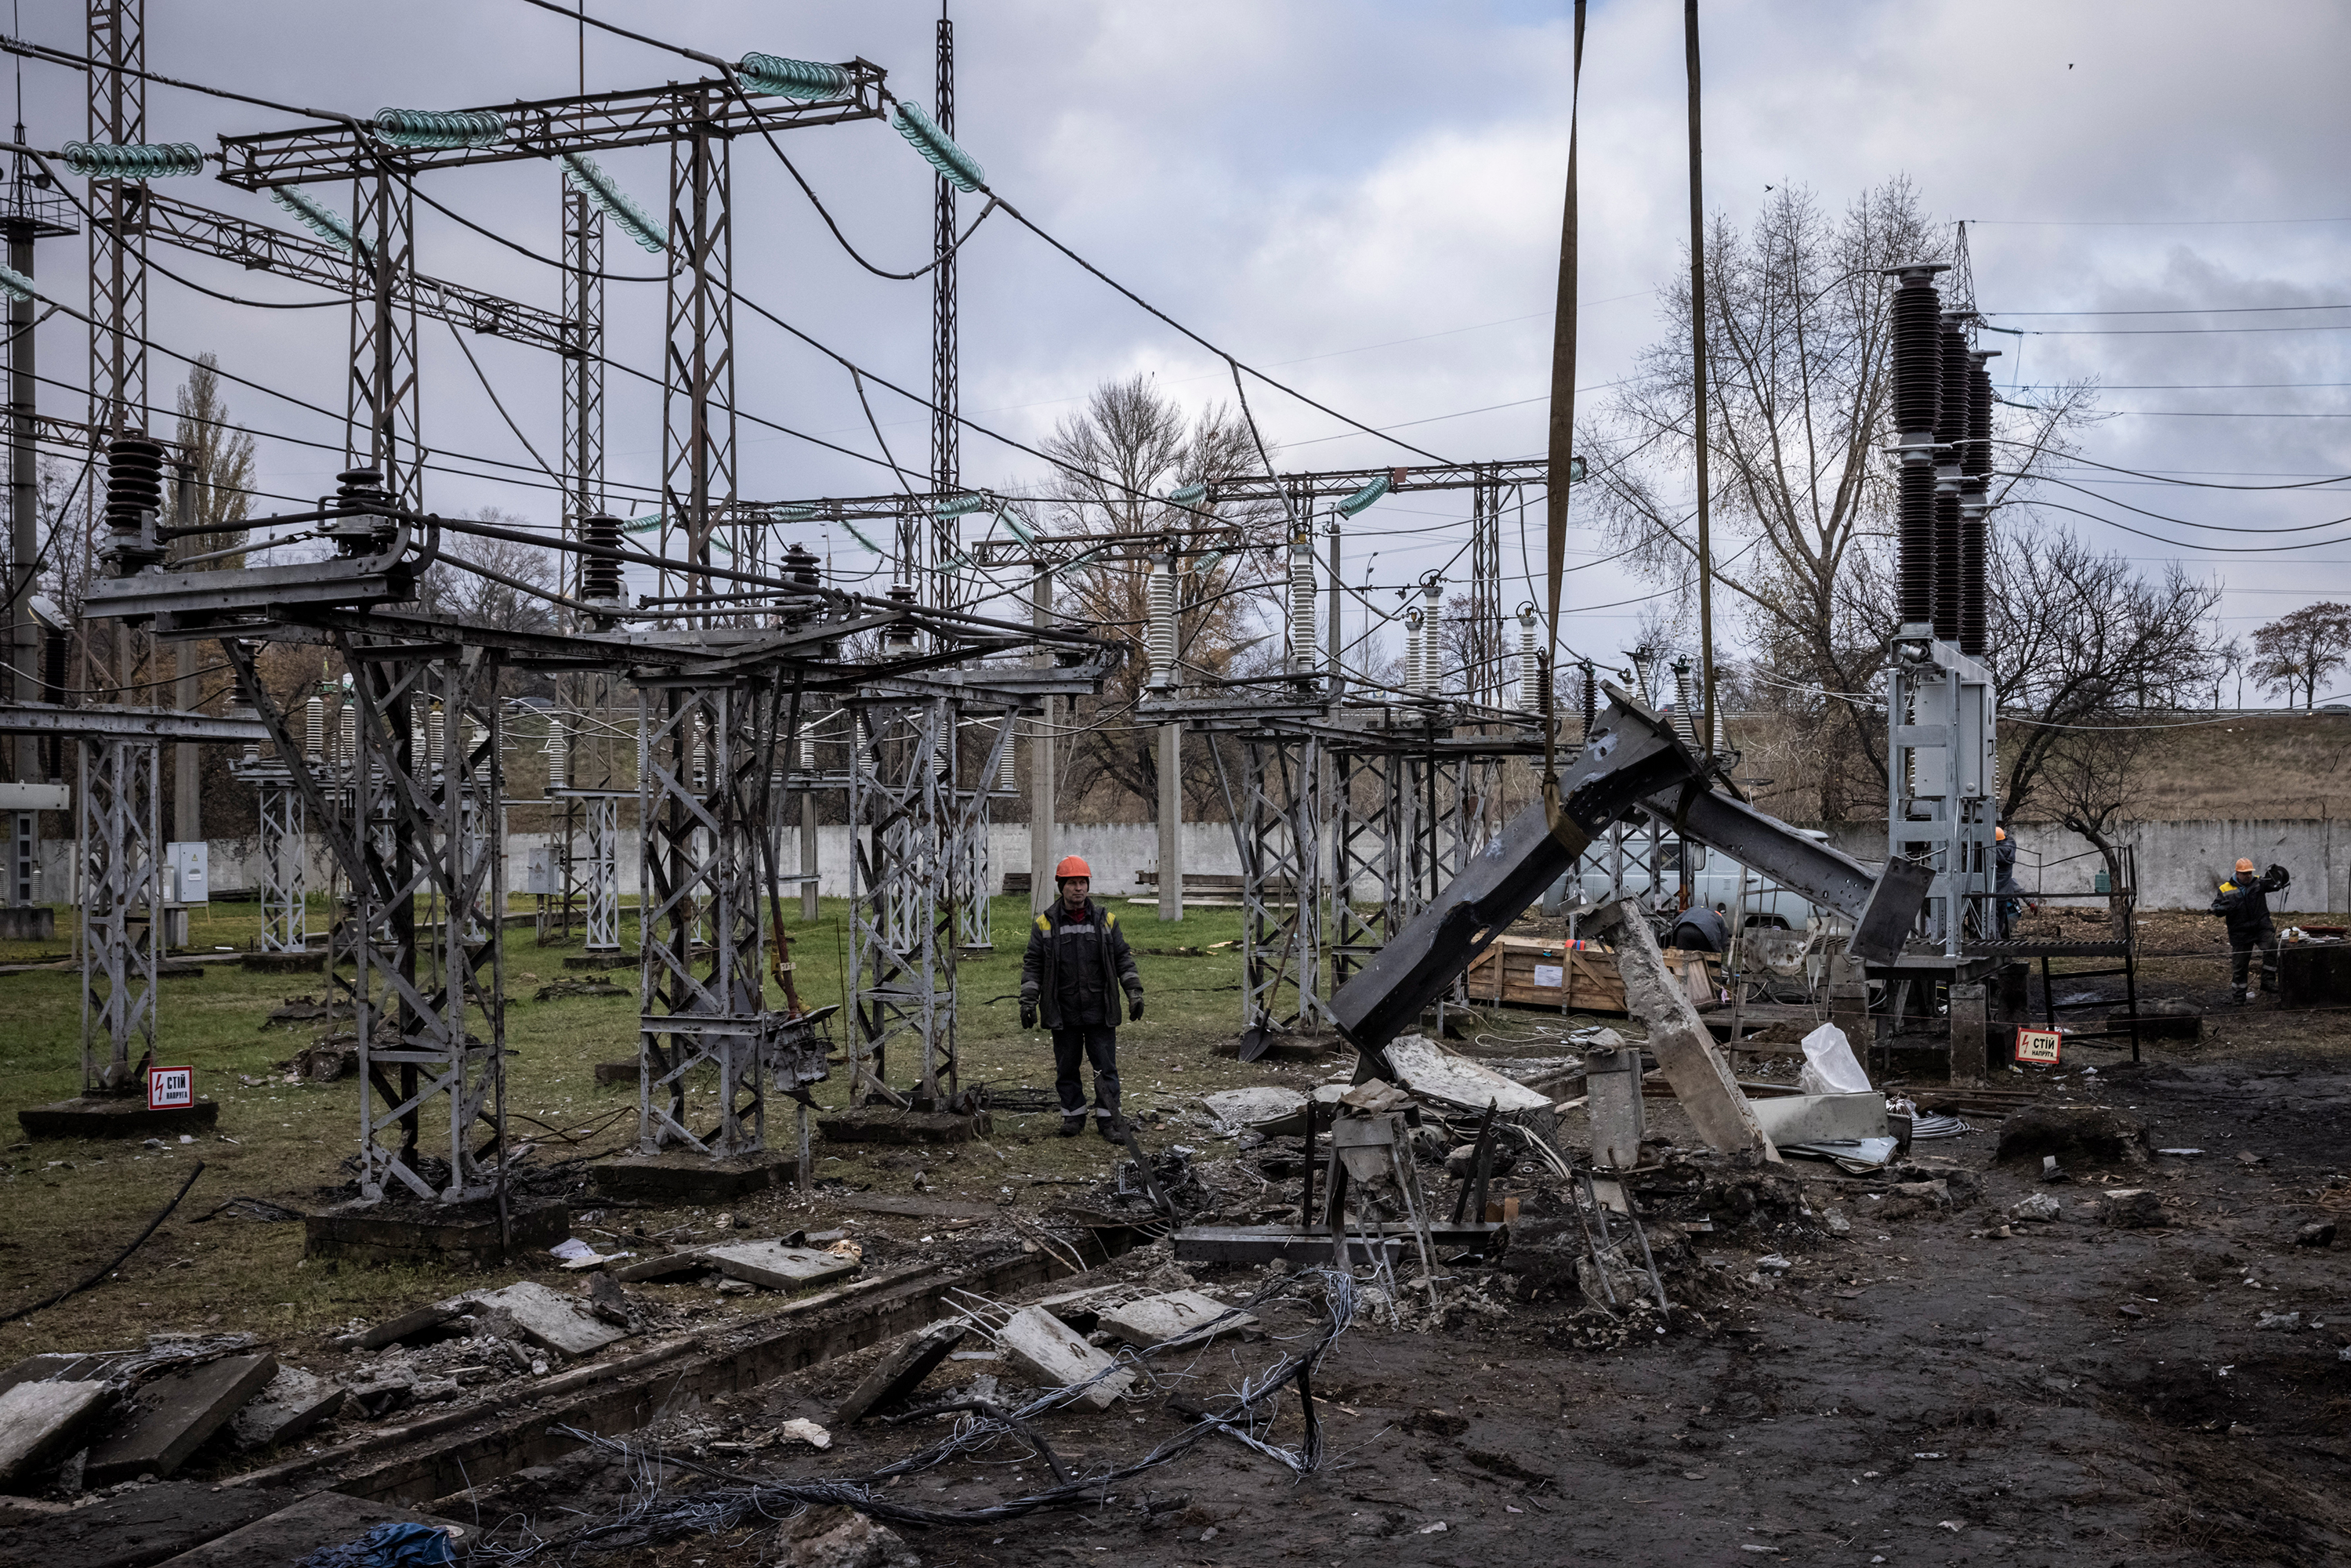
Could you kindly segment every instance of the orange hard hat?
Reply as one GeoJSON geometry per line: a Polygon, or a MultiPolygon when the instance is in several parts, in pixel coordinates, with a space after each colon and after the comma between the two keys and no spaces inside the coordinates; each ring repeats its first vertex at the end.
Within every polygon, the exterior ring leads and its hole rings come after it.
{"type": "Polygon", "coordinates": [[[1091,871],[1089,865],[1082,858],[1073,854],[1064,858],[1056,868],[1054,875],[1057,882],[1073,878],[1083,878],[1091,880],[1091,871]]]}
{"type": "Polygon", "coordinates": [[[2241,858],[2237,861],[2234,870],[2241,874],[2249,874],[2255,870],[2254,863],[2249,859],[2241,858]]]}
{"type": "Polygon", "coordinates": [[[2005,841],[2007,837],[2004,827],[1995,827],[1995,841],[2005,841]]]}

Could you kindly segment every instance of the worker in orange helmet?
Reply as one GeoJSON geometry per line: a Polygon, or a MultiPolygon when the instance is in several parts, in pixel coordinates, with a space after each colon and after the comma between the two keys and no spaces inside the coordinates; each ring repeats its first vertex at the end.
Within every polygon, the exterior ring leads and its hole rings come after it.
{"type": "Polygon", "coordinates": [[[1052,1034],[1063,1137],[1078,1135],[1086,1124],[1086,1105],[1080,1073],[1081,1061],[1092,1064],[1095,1090],[1093,1113],[1099,1135],[1114,1143],[1124,1136],[1115,1052],[1119,989],[1124,990],[1130,1021],[1141,1020],[1144,1011],[1143,989],[1136,964],[1114,914],[1090,902],[1091,869],[1083,859],[1071,854],[1055,868],[1058,900],[1036,918],[1023,962],[1019,1006],[1022,1028],[1036,1028],[1040,1019],[1052,1034]]]}

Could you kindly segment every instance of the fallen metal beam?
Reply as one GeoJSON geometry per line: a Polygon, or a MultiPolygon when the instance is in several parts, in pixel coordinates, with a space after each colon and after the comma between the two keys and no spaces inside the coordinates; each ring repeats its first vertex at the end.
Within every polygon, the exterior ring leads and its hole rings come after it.
{"type": "Polygon", "coordinates": [[[1560,775],[1561,812],[1554,827],[1542,803],[1528,807],[1434,900],[1332,996],[1328,1010],[1351,1044],[1376,1058],[1548,886],[1568,873],[1602,829],[1639,805],[1679,824],[1688,840],[1712,846],[1856,923],[1850,951],[1865,960],[1890,961],[1914,921],[1928,880],[1923,869],[1897,859],[1875,877],[1863,864],[1758,810],[1702,787],[1703,766],[1656,716],[1613,685],[1605,688],[1610,700],[1574,761],[1560,775]]]}

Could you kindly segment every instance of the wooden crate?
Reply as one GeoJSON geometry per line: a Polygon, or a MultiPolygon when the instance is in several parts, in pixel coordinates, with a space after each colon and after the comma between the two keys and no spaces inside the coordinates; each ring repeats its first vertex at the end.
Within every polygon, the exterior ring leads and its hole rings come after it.
{"type": "Polygon", "coordinates": [[[1569,951],[1560,942],[1503,936],[1479,955],[1468,972],[1468,991],[1471,1004],[1505,1004],[1591,1012],[1623,1013],[1625,1009],[1625,990],[1611,951],[1593,946],[1569,951]]]}

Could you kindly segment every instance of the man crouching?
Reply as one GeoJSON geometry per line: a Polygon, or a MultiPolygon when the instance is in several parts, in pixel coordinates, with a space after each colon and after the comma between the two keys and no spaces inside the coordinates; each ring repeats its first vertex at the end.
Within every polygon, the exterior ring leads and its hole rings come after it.
{"type": "Polygon", "coordinates": [[[1114,1142],[1123,1135],[1115,1055],[1119,988],[1125,991],[1129,1020],[1140,1020],[1144,1011],[1143,990],[1136,964],[1114,914],[1090,904],[1091,867],[1072,854],[1056,867],[1057,902],[1035,920],[1023,962],[1019,1006],[1022,1028],[1036,1028],[1040,1014],[1053,1039],[1062,1136],[1074,1136],[1084,1129],[1086,1106],[1080,1072],[1081,1061],[1091,1061],[1094,1079],[1094,1113],[1099,1134],[1114,1142]]]}

